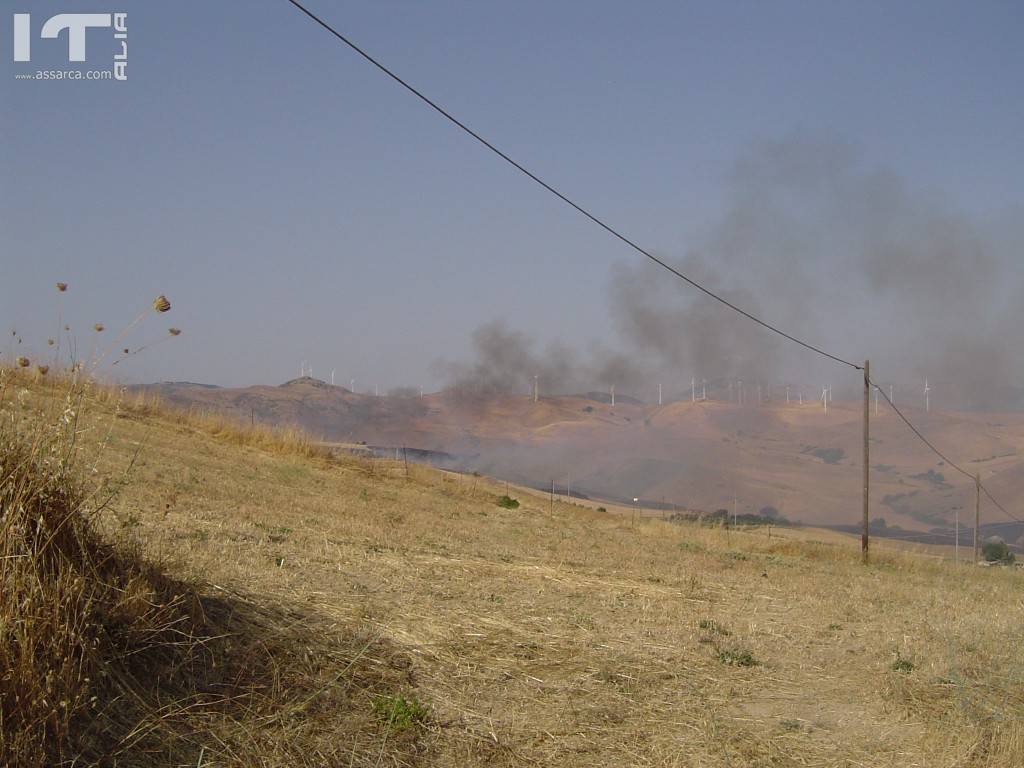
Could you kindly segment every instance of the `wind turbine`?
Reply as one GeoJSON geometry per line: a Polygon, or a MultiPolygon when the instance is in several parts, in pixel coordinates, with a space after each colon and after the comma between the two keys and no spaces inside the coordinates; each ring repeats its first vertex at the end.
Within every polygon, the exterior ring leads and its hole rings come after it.
{"type": "Polygon", "coordinates": [[[696,402],[695,391],[695,377],[691,377],[691,402],[696,402]]]}
{"type": "Polygon", "coordinates": [[[788,406],[790,403],[790,385],[787,384],[785,388],[786,392],[786,402],[788,406]]]}
{"type": "Polygon", "coordinates": [[[925,379],[925,384],[923,392],[925,400],[926,413],[930,411],[930,389],[927,377],[925,379]]]}
{"type": "Polygon", "coordinates": [[[535,373],[534,377],[533,400],[535,404],[538,400],[538,395],[539,393],[538,386],[539,377],[535,373]]]}
{"type": "Polygon", "coordinates": [[[707,385],[706,379],[702,379],[702,400],[706,401],[707,399],[706,388],[706,383],[707,385]]]}
{"type": "Polygon", "coordinates": [[[658,406],[662,406],[663,402],[662,399],[662,384],[658,382],[658,406]]]}
{"type": "Polygon", "coordinates": [[[355,381],[357,381],[353,378],[351,379],[350,380],[350,391],[355,394],[355,381]]]}
{"type": "Polygon", "coordinates": [[[615,387],[613,383],[610,387],[610,403],[614,408],[615,402],[615,387]]]}
{"type": "Polygon", "coordinates": [[[335,373],[336,369],[332,369],[331,372],[331,385],[334,386],[335,382],[335,373]]]}
{"type": "Polygon", "coordinates": [[[824,407],[824,412],[826,416],[828,412],[828,401],[829,389],[827,385],[823,386],[822,393],[822,400],[824,407]]]}

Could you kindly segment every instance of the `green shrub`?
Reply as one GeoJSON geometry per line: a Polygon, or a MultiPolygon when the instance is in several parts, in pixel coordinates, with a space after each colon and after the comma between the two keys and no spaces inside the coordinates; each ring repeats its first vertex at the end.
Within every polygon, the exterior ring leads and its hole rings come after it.
{"type": "Polygon", "coordinates": [[[895,660],[891,666],[892,670],[897,672],[910,673],[915,669],[915,665],[911,660],[904,657],[897,651],[895,660]]]}
{"type": "Polygon", "coordinates": [[[387,725],[395,730],[404,730],[410,727],[424,723],[429,715],[429,708],[411,697],[378,695],[373,698],[373,709],[376,716],[387,723],[387,725]]]}
{"type": "Polygon", "coordinates": [[[515,499],[507,495],[503,495],[497,498],[497,505],[504,508],[511,509],[517,509],[521,504],[515,499]]]}
{"type": "Polygon", "coordinates": [[[721,663],[733,666],[750,667],[757,666],[759,663],[749,650],[737,648],[724,648],[719,650],[718,654],[718,658],[721,663]]]}
{"type": "Polygon", "coordinates": [[[731,633],[728,629],[722,626],[714,619],[701,619],[698,623],[699,628],[706,630],[725,636],[729,636],[731,633]]]}

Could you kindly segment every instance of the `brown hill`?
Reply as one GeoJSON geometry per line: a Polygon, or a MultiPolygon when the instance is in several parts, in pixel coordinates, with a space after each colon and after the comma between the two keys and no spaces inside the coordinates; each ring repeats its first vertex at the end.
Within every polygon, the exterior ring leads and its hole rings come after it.
{"type": "MultiPolygon", "coordinates": [[[[673,402],[660,407],[618,399],[615,406],[590,395],[547,397],[535,403],[525,396],[466,397],[446,392],[418,397],[378,397],[360,394],[307,377],[272,386],[226,389],[193,384],[162,384],[149,387],[171,403],[226,413],[243,420],[302,427],[330,442],[361,442],[384,447],[406,446],[457,455],[459,466],[547,488],[553,480],[557,491],[621,500],[639,497],[643,503],[711,510],[736,506],[741,515],[772,506],[790,519],[825,525],[855,524],[860,519],[861,403],[834,402],[826,415],[820,405],[771,403],[758,408],[723,402],[673,402]]],[[[958,510],[962,525],[973,524],[974,484],[929,452],[892,412],[884,409],[872,421],[872,514],[888,524],[916,531],[950,530],[958,510]]],[[[1021,518],[1016,502],[1024,492],[1024,464],[1018,452],[1024,440],[1024,415],[1016,413],[911,412],[911,417],[949,456],[970,471],[979,471],[987,484],[1021,518]]],[[[990,504],[983,504],[983,523],[1007,520],[990,504]]]]}

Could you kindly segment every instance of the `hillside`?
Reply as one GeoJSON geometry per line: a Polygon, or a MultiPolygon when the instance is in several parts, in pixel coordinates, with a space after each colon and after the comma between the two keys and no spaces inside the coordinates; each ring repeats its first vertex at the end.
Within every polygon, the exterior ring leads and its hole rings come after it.
{"type": "MultiPolygon", "coordinates": [[[[175,580],[196,586],[195,616],[205,618],[223,639],[204,641],[191,669],[245,669],[246,686],[225,698],[161,699],[162,678],[153,679],[144,698],[152,709],[143,723],[113,722],[109,736],[122,748],[117,765],[292,766],[353,765],[466,766],[483,765],[1018,766],[1024,761],[1024,694],[1016,650],[1023,639],[1019,570],[962,567],[877,546],[870,566],[863,567],[855,546],[808,541],[800,531],[732,531],[600,512],[521,493],[517,510],[495,504],[502,483],[393,462],[323,457],[304,443],[124,401],[112,394],[83,404],[79,417],[91,468],[121,488],[99,522],[110,538],[134,541],[175,580]],[[227,614],[236,618],[226,631],[214,619],[227,614]]],[[[64,393],[19,385],[22,404],[64,403],[64,393]]]]}
{"type": "MultiPolygon", "coordinates": [[[[826,415],[819,404],[770,403],[754,408],[721,401],[667,403],[663,408],[620,398],[614,407],[600,394],[543,398],[535,404],[529,397],[460,398],[450,393],[411,397],[373,397],[304,377],[277,387],[223,389],[189,385],[155,385],[146,389],[175,404],[212,410],[238,419],[278,425],[298,425],[327,440],[442,451],[459,457],[452,466],[531,484],[597,497],[708,510],[727,508],[752,513],[771,505],[787,517],[818,525],[856,525],[860,515],[861,403],[833,402],[826,415]]],[[[958,508],[962,525],[973,525],[974,493],[972,481],[942,465],[883,404],[872,424],[872,517],[883,518],[889,527],[950,537],[958,508]]],[[[946,446],[955,460],[981,476],[997,496],[1011,501],[1024,497],[1024,413],[923,412],[910,407],[910,415],[938,445],[946,446]]],[[[983,505],[982,524],[1006,524],[1007,518],[990,505],[983,505]]],[[[1024,531],[1008,525],[986,529],[1015,541],[1024,531]]]]}

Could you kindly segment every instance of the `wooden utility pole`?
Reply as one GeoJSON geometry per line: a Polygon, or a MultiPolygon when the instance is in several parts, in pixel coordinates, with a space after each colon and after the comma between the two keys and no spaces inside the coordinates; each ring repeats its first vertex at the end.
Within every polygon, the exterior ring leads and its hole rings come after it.
{"type": "Polygon", "coordinates": [[[554,487],[554,481],[552,478],[551,484],[551,488],[549,500],[549,514],[553,516],[553,509],[554,487]]]}
{"type": "Polygon", "coordinates": [[[865,359],[863,372],[864,376],[863,415],[863,496],[862,561],[867,564],[869,552],[869,470],[870,456],[869,437],[870,365],[869,361],[865,359]]]}
{"type": "Polygon", "coordinates": [[[955,533],[954,554],[955,564],[959,565],[959,504],[955,508],[955,533]]]}
{"type": "Polygon", "coordinates": [[[980,504],[981,488],[980,477],[980,473],[976,473],[975,477],[976,491],[975,517],[974,536],[974,562],[976,565],[979,560],[979,552],[980,504]]]}

